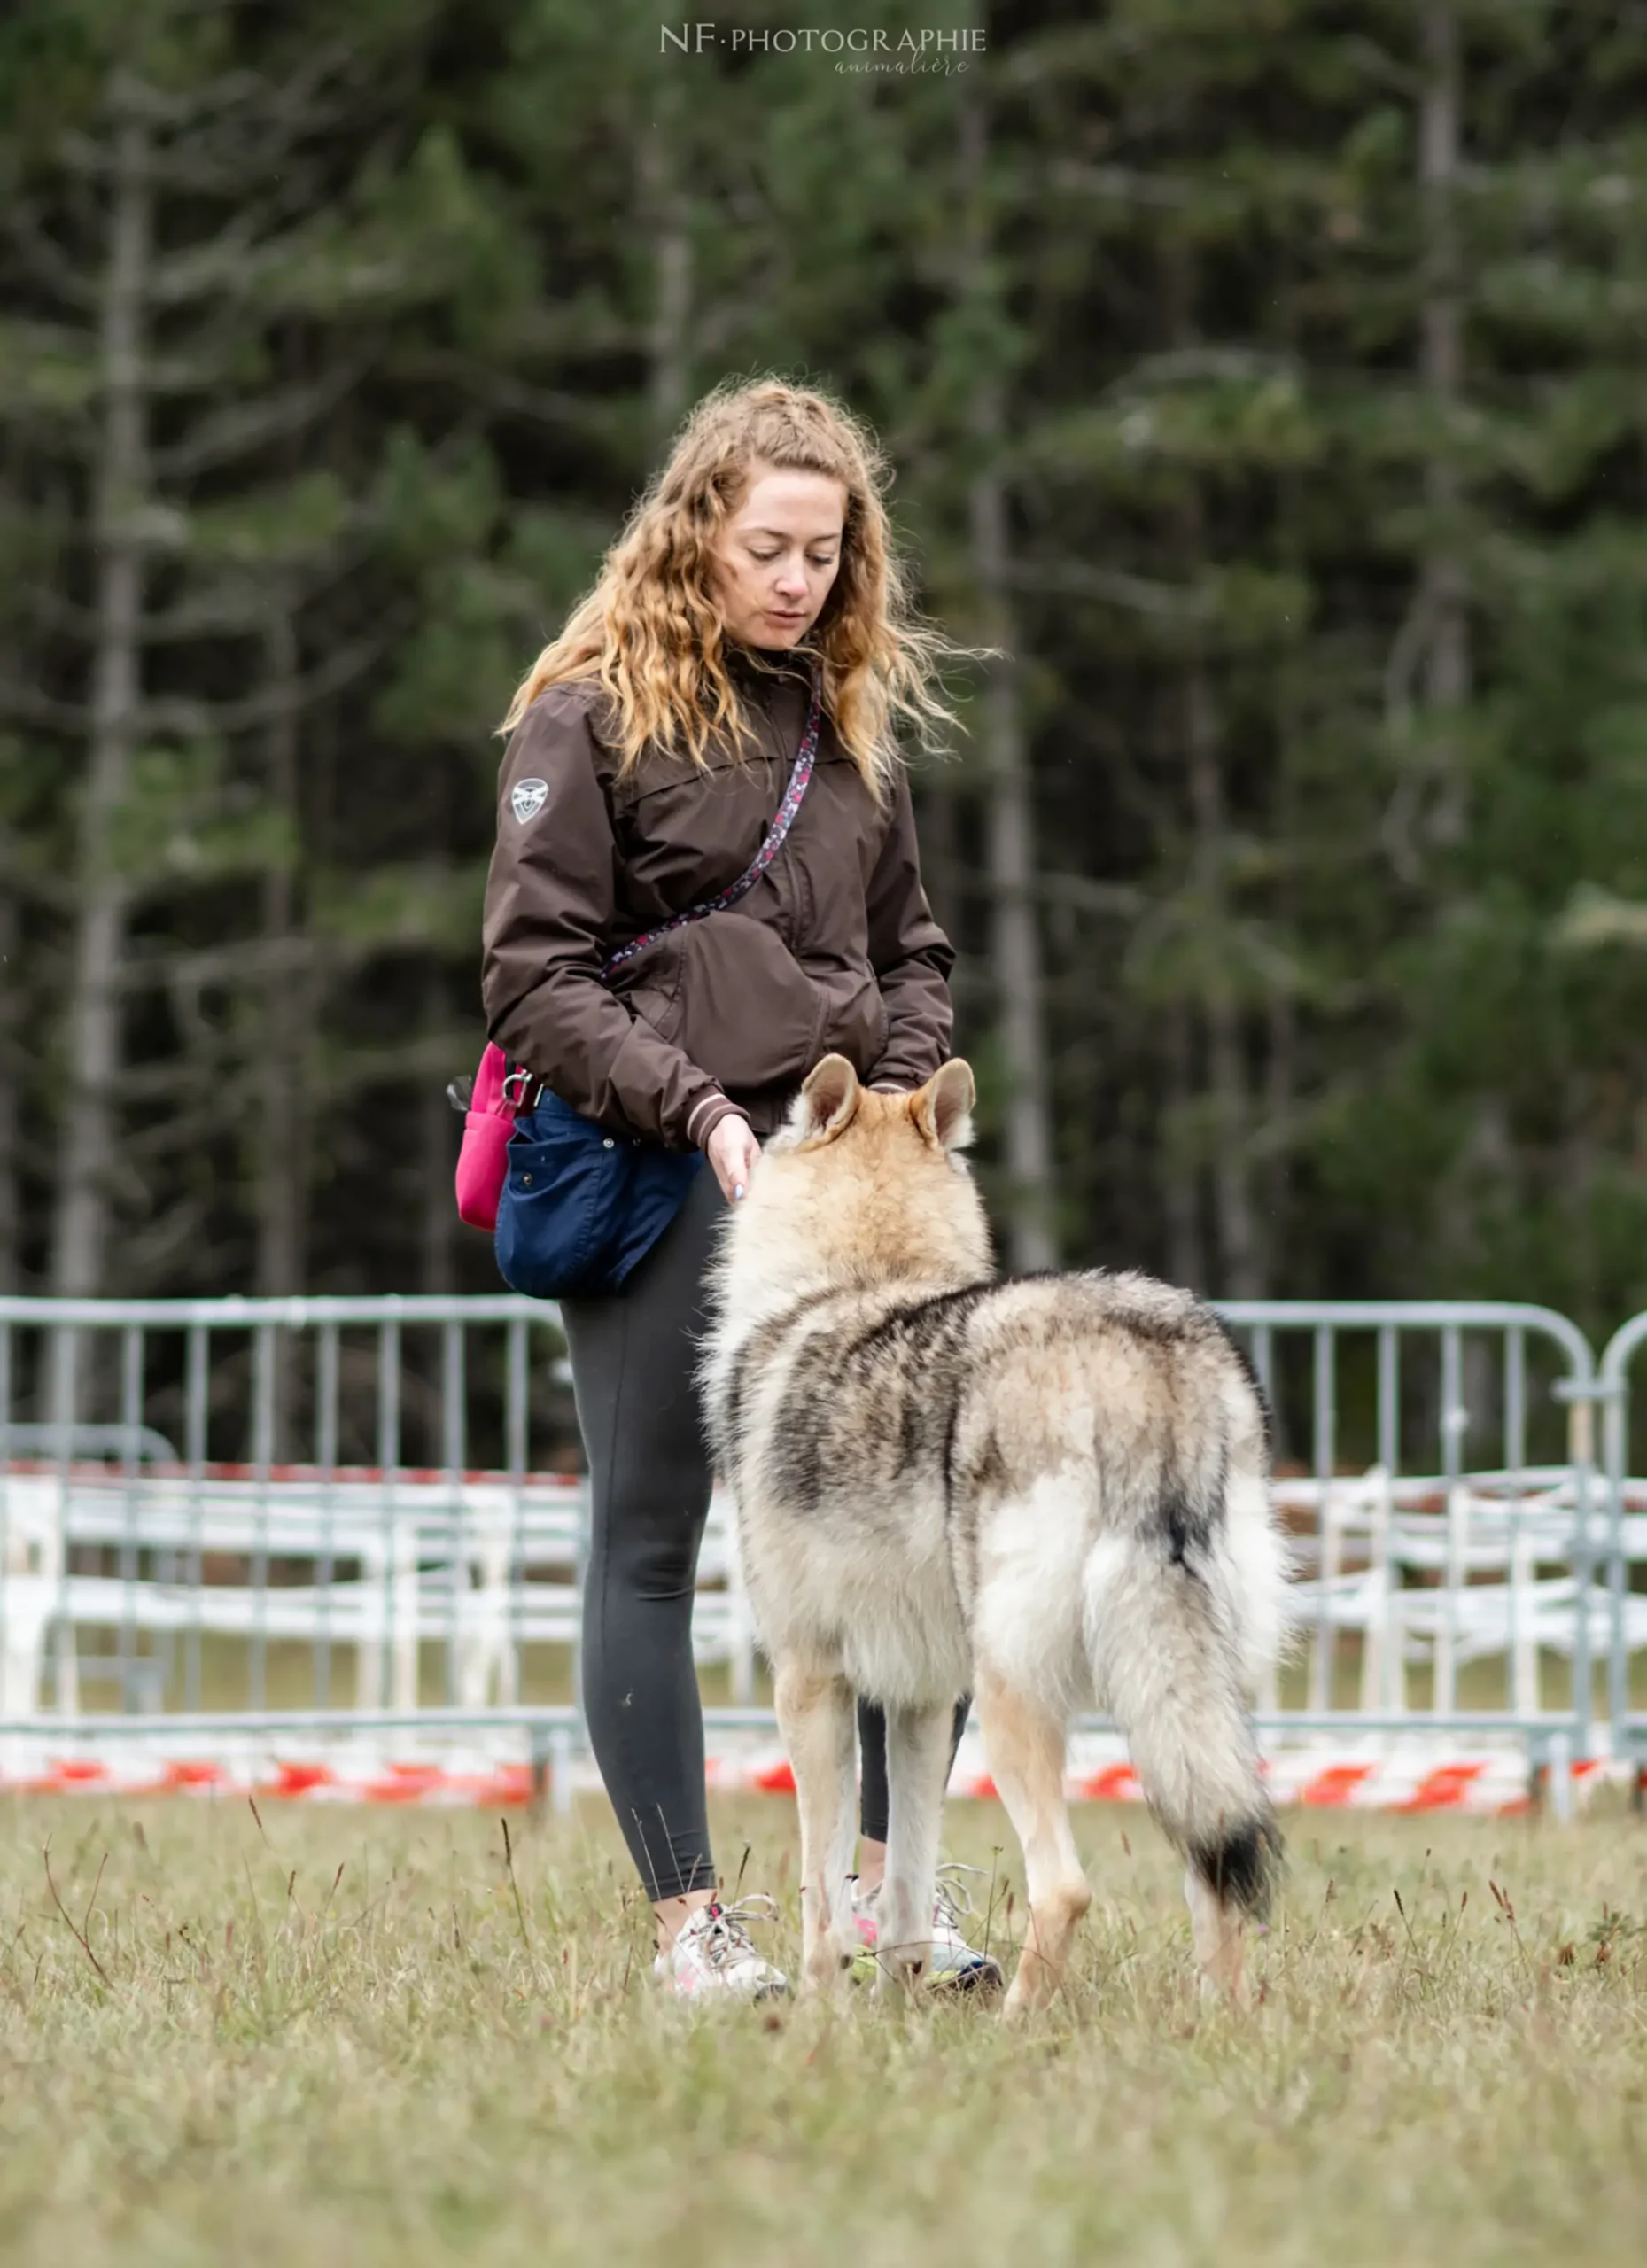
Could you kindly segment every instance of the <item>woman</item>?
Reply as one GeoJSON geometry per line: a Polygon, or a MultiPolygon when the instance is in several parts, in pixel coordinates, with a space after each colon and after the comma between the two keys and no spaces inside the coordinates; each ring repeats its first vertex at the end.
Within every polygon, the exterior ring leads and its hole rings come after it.
{"type": "MultiPolygon", "coordinates": [[[[705,1808],[703,1727],[690,1633],[695,1560],[711,1488],[693,1375],[705,1312],[703,1280],[722,1206],[741,1197],[804,1074],[827,1052],[846,1053],[868,1083],[890,1091],[921,1085],[949,1052],[951,949],[921,890],[909,794],[890,730],[900,718],[924,737],[950,714],[930,688],[944,641],[909,620],[881,498],[885,470],[865,431],[820,393],[769,382],[722,387],[698,406],[584,601],[517,691],[501,773],[498,841],[486,888],[483,987],[491,1037],[536,1081],[613,1133],[704,1153],[682,1208],[616,1294],[562,1302],[594,1504],[583,1640],[584,1706],[596,1759],[657,1919],[656,1974],[681,1994],[782,1991],[786,1980],[756,1952],[742,1911],[718,1902],[705,1808]],[[822,703],[813,771],[780,852],[735,906],[676,929],[602,980],[602,965],[633,939],[725,890],[748,870],[784,796],[808,717],[814,668],[822,703]]],[[[886,1829],[883,1719],[861,1709],[865,1798],[858,1891],[860,1935],[871,1945],[886,1829]]],[[[959,1981],[996,1980],[999,1969],[967,1947],[947,1900],[935,1923],[935,1969],[959,1981]]]]}

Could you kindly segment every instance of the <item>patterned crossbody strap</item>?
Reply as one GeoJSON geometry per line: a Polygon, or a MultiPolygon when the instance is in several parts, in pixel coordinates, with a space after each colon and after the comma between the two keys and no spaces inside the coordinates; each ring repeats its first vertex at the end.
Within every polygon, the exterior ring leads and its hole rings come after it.
{"type": "Polygon", "coordinates": [[[670,932],[716,912],[725,910],[741,899],[773,863],[799,811],[814,768],[820,727],[821,710],[821,673],[815,664],[812,671],[809,710],[800,745],[781,801],[754,859],[742,875],[717,897],[692,907],[636,937],[605,961],[600,973],[603,980],[670,932]]]}

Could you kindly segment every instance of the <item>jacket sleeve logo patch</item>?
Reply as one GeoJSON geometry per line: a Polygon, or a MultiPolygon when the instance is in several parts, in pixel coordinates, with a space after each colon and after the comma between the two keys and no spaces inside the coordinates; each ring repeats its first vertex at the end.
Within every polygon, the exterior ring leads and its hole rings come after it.
{"type": "Polygon", "coordinates": [[[517,820],[524,824],[534,818],[542,808],[547,799],[548,790],[547,782],[543,778],[532,777],[520,780],[513,787],[510,797],[511,807],[517,820]]]}

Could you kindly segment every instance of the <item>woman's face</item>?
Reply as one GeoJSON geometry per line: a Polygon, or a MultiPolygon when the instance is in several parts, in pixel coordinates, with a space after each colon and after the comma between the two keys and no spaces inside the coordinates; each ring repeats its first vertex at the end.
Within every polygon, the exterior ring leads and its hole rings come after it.
{"type": "Polygon", "coordinates": [[[726,524],[715,549],[712,589],[727,634],[744,644],[773,649],[791,647],[804,638],[816,620],[839,570],[847,496],[842,483],[817,472],[778,470],[756,462],[744,499],[726,524]]]}

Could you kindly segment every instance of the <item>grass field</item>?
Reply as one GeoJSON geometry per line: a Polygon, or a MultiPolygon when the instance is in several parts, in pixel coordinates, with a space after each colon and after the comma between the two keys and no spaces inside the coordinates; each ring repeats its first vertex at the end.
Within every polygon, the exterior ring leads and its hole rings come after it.
{"type": "MultiPolygon", "coordinates": [[[[1098,1893],[1072,1984],[1047,2019],[1010,2036],[975,2008],[873,2004],[687,2014],[649,1994],[644,1926],[607,1821],[515,1821],[512,1881],[497,1816],[267,1808],[186,1801],[130,1806],[13,1799],[0,1853],[1,2257],[76,2268],[210,2262],[574,2264],[796,2264],[796,2268],[961,2268],[969,2262],[1194,2264],[1640,2262],[1647,2247],[1647,1829],[1620,1810],[1564,1831],[1538,1824],[1292,1815],[1290,1887],[1256,1963],[1265,1998],[1247,2023],[1197,2007],[1175,1864],[1142,1815],[1092,1807],[1076,1818],[1098,1893]]],[[[781,1897],[774,1949],[792,1961],[797,1925],[790,1807],[757,1798],[717,1814],[723,1864],[781,1897]]],[[[1017,1936],[1008,1831],[992,1806],[952,1806],[950,1851],[997,1871],[993,1938],[1017,1936]]]]}

